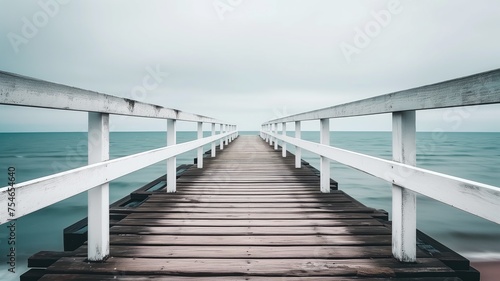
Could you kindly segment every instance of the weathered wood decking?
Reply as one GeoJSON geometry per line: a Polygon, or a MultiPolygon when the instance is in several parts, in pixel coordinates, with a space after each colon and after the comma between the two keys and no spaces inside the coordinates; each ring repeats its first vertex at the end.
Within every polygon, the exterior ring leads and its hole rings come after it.
{"type": "Polygon", "coordinates": [[[105,263],[89,263],[85,262],[86,246],[82,246],[73,252],[61,254],[61,258],[44,270],[42,280],[187,280],[382,280],[395,277],[404,280],[478,280],[478,273],[469,268],[469,262],[423,235],[419,235],[418,263],[405,265],[391,257],[391,230],[384,213],[365,206],[341,191],[334,190],[329,194],[319,193],[319,178],[309,167],[295,169],[293,157],[282,158],[281,154],[256,136],[240,136],[214,158],[205,158],[204,169],[191,168],[178,179],[177,193],[155,193],[111,228],[111,256],[105,263]]]}

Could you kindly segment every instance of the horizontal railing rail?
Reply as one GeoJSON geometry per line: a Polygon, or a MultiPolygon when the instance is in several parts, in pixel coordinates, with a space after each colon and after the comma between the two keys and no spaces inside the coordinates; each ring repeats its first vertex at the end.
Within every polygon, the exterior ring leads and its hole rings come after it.
{"type": "Polygon", "coordinates": [[[199,122],[221,124],[225,125],[229,123],[217,119],[151,104],[82,89],[21,76],[11,73],[0,71],[0,104],[8,105],[32,107],[89,112],[95,112],[140,117],[167,119],[173,119],[181,121],[199,122]]]}
{"type": "Polygon", "coordinates": [[[0,72],[0,104],[5,105],[46,108],[64,110],[88,112],[88,165],[86,166],[0,188],[0,206],[13,206],[13,208],[0,208],[0,224],[23,216],[88,190],[88,260],[93,261],[103,261],[109,254],[109,182],[120,177],[167,159],[167,192],[176,192],[176,156],[197,149],[197,168],[203,168],[203,146],[211,143],[211,156],[216,157],[216,141],[220,142],[220,150],[239,135],[236,125],[208,117],[95,92],[20,76],[12,73],[0,72]],[[165,119],[167,127],[166,147],[155,149],[115,159],[109,160],[109,114],[165,119]],[[176,121],[197,122],[197,140],[176,144],[176,121]],[[203,138],[203,123],[211,123],[211,136],[203,138]],[[216,134],[216,124],[219,124],[219,134],[216,134]]]}
{"type": "Polygon", "coordinates": [[[494,104],[500,102],[500,69],[485,72],[474,75],[429,85],[401,91],[344,104],[306,112],[272,120],[265,122],[264,125],[288,122],[313,120],[317,120],[327,118],[335,118],[350,117],[416,110],[422,110],[477,105],[494,104]]]}
{"type": "MultiPolygon", "coordinates": [[[[234,133],[232,132],[222,134],[208,137],[175,145],[147,151],[115,159],[97,163],[39,178],[16,184],[16,196],[18,199],[16,207],[16,218],[18,218],[88,190],[92,188],[109,182],[123,176],[162,161],[211,143],[225,137],[229,136],[234,133]]],[[[7,206],[8,198],[7,186],[0,189],[0,205],[7,206]]],[[[6,208],[0,208],[0,224],[5,223],[9,217],[6,208]]]]}
{"type": "Polygon", "coordinates": [[[500,103],[500,69],[448,81],[388,94],[340,105],[293,115],[269,121],[262,124],[261,136],[278,150],[278,141],[282,141],[282,153],[285,158],[287,144],[295,146],[295,167],[301,168],[301,148],[320,156],[320,187],[323,192],[330,192],[330,159],[392,183],[392,244],[394,256],[400,261],[409,262],[416,262],[416,192],[496,223],[500,223],[500,187],[493,186],[416,167],[416,111],[421,110],[500,103]],[[392,113],[393,157],[392,161],[366,155],[330,146],[330,138],[329,119],[347,117],[379,114],[392,113]],[[320,143],[301,140],[301,121],[320,120],[320,143]],[[295,137],[286,136],[286,122],[295,122],[295,137]],[[278,133],[278,124],[281,124],[281,134],[278,133]]]}

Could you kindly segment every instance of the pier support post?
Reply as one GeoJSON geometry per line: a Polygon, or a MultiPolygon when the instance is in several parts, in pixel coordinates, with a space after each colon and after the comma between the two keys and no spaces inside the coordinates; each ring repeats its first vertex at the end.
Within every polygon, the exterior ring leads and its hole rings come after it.
{"type": "MultiPolygon", "coordinates": [[[[226,136],[225,139],[225,145],[227,146],[229,143],[229,136],[226,136]]],[[[229,125],[226,124],[225,127],[225,132],[229,132],[230,131],[229,129],[229,125]]]]}
{"type": "MultiPolygon", "coordinates": [[[[286,157],[287,153],[286,146],[286,142],[284,141],[282,141],[282,157],[286,157]]],[[[282,124],[282,135],[285,136],[286,136],[286,124],[284,121],[282,124]]]]}
{"type": "MultiPolygon", "coordinates": [[[[395,258],[403,262],[416,262],[416,197],[415,193],[399,186],[393,184],[392,191],[392,251],[395,258]]],[[[403,112],[393,112],[393,160],[402,163],[414,166],[416,165],[416,120],[415,111],[407,111],[403,112]]],[[[395,172],[397,177],[402,178],[408,175],[408,171],[400,170],[395,172]]]]}
{"type": "MultiPolygon", "coordinates": [[[[216,144],[217,143],[213,142],[211,144],[211,158],[216,157],[216,144]]],[[[213,123],[211,125],[211,135],[213,136],[215,135],[216,125],[217,124],[213,123]]]]}
{"type": "MultiPolygon", "coordinates": [[[[88,261],[104,261],[109,255],[109,184],[107,183],[93,188],[88,191],[88,261]]],[[[88,117],[88,164],[93,164],[109,160],[109,114],[89,112],[88,117]]]]}
{"type": "MultiPolygon", "coordinates": [[[[295,146],[295,168],[301,168],[301,148],[297,146],[295,146]]],[[[300,139],[301,139],[301,122],[299,121],[295,121],[295,138],[300,139]]]]}
{"type": "MultiPolygon", "coordinates": [[[[167,192],[170,193],[176,192],[176,156],[167,159],[167,192]]],[[[167,119],[167,146],[175,145],[176,143],[176,120],[174,119],[167,119]]]]}
{"type": "MultiPolygon", "coordinates": [[[[203,168],[203,146],[202,146],[197,149],[197,168],[203,168]]],[[[203,123],[201,122],[197,122],[197,137],[198,139],[202,139],[203,137],[203,123]]]]}
{"type": "MultiPolygon", "coordinates": [[[[220,150],[222,151],[224,148],[224,140],[222,137],[220,140],[220,150]]],[[[221,135],[224,131],[223,126],[225,125],[221,124],[220,125],[219,132],[221,135]]]]}
{"type": "MultiPolygon", "coordinates": [[[[328,158],[321,156],[320,159],[320,184],[321,192],[326,193],[330,193],[330,161],[328,158]]],[[[330,139],[329,118],[320,119],[320,143],[326,145],[330,146],[330,139]]]]}

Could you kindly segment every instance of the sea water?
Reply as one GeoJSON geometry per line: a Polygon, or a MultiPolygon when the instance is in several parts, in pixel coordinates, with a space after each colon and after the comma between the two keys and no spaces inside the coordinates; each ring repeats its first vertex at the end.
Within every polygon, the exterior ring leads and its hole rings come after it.
{"type": "MultiPolygon", "coordinates": [[[[423,168],[496,186],[500,186],[500,133],[443,133],[438,135],[434,133],[418,132],[417,137],[417,165],[423,168]]],[[[87,165],[87,133],[0,133],[0,186],[7,186],[8,176],[8,167],[16,167],[16,183],[87,165]]],[[[83,193],[18,219],[16,223],[16,275],[8,271],[7,256],[9,252],[8,237],[10,233],[6,224],[0,225],[0,280],[16,280],[25,271],[28,257],[39,251],[63,251],[63,229],[77,221],[87,216],[87,194],[83,193]]],[[[420,195],[417,202],[417,227],[447,246],[473,260],[484,259],[500,259],[500,226],[420,195]]],[[[338,187],[368,206],[391,211],[391,185],[384,181],[332,161],[331,168],[331,177],[339,183],[338,187]]],[[[331,145],[386,159],[391,159],[391,132],[331,132],[331,145]]],[[[110,137],[110,155],[112,159],[164,146],[166,142],[166,132],[111,132],[110,137]]],[[[166,162],[156,164],[113,181],[110,185],[110,203],[118,200],[140,187],[164,174],[166,170],[166,162]]],[[[197,152],[192,151],[177,157],[177,164],[192,164],[197,152]]],[[[177,143],[195,140],[196,132],[177,132],[177,143]]],[[[318,168],[319,157],[303,150],[303,159],[318,168]]],[[[302,132],[302,139],[319,142],[319,132],[302,132]]],[[[258,135],[258,132],[241,132],[240,134],[258,135]]],[[[289,145],[292,154],[295,150],[289,145]]],[[[203,150],[209,150],[208,144],[203,150]]]]}

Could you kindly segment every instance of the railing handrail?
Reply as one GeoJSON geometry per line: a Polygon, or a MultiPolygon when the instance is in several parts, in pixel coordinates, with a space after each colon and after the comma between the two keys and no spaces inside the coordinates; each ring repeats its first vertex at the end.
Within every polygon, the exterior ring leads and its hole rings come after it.
{"type": "MultiPolygon", "coordinates": [[[[18,218],[83,192],[100,185],[111,182],[111,181],[151,165],[221,139],[235,133],[233,131],[187,142],[155,149],[126,156],[77,168],[19,183],[15,185],[18,198],[27,198],[31,199],[16,203],[16,218],[18,218]]],[[[0,206],[7,206],[8,201],[7,191],[10,186],[0,187],[0,206]]],[[[0,208],[0,224],[6,223],[9,217],[7,213],[7,208],[0,208]]]]}
{"type": "Polygon", "coordinates": [[[216,119],[128,99],[76,88],[0,71],[0,104],[6,105],[32,107],[88,112],[88,165],[83,167],[0,188],[0,206],[15,206],[15,214],[12,208],[0,208],[0,224],[20,217],[88,190],[88,261],[104,261],[109,254],[109,182],[113,180],[163,160],[167,160],[166,192],[176,192],[176,156],[191,150],[197,149],[197,168],[203,168],[203,145],[211,144],[211,156],[215,158],[216,141],[220,141],[220,150],[238,135],[236,125],[220,121],[216,119]],[[166,119],[167,130],[166,147],[152,150],[111,160],[109,160],[109,114],[166,119]],[[197,122],[197,140],[176,145],[176,123],[178,121],[197,122]],[[203,138],[203,123],[211,123],[211,136],[203,138]],[[215,130],[216,124],[220,124],[219,135],[215,130]]]}
{"type": "Polygon", "coordinates": [[[447,81],[391,93],[361,100],[316,110],[301,113],[267,121],[262,125],[277,123],[335,118],[349,117],[380,114],[413,110],[421,110],[432,109],[500,103],[500,69],[494,70],[447,81]]]}
{"type": "Polygon", "coordinates": [[[447,175],[416,167],[416,111],[421,110],[500,103],[500,69],[495,70],[431,85],[411,89],[326,108],[293,115],[262,123],[261,136],[278,150],[278,140],[282,141],[282,156],[286,157],[286,143],[296,146],[295,167],[301,168],[301,148],[320,155],[320,188],[322,192],[330,192],[330,159],[383,179],[392,184],[392,240],[393,255],[399,260],[405,262],[416,262],[416,192],[489,220],[500,224],[498,213],[500,209],[500,187],[485,184],[447,175]],[[336,118],[378,114],[392,113],[393,161],[378,158],[330,146],[329,118],[336,118]],[[301,121],[320,120],[320,143],[301,140],[301,121]],[[295,122],[295,138],[286,135],[286,122],[295,122]],[[280,134],[278,134],[278,124],[282,124],[280,134]]]}
{"type": "Polygon", "coordinates": [[[455,207],[493,222],[500,224],[500,217],[497,212],[500,205],[500,187],[494,186],[441,173],[435,172],[431,170],[420,168],[405,164],[335,147],[273,133],[266,133],[273,137],[293,145],[343,164],[384,180],[388,182],[414,191],[433,199],[455,207]],[[435,185],[439,182],[440,189],[431,188],[422,184],[426,181],[435,185]],[[400,176],[398,171],[404,171],[405,176],[400,176]],[[476,193],[480,193],[480,195],[468,197],[476,193]],[[461,185],[457,190],[452,187],[461,185]]]}
{"type": "Polygon", "coordinates": [[[173,109],[120,97],[82,89],[22,76],[8,72],[0,71],[0,104],[18,106],[33,107],[86,112],[93,112],[149,118],[170,119],[192,122],[198,122],[233,125],[214,118],[204,116],[173,109]]]}

